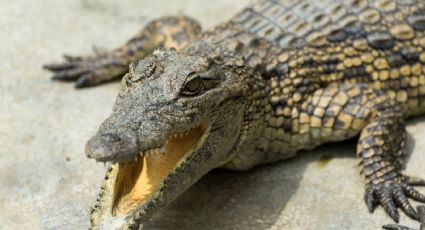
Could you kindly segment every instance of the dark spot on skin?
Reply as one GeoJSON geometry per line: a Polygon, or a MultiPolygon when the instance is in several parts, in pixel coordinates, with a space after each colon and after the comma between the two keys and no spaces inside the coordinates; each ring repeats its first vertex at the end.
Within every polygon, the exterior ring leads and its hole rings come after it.
{"type": "Polygon", "coordinates": [[[254,21],[251,25],[251,28],[255,27],[262,21],[259,20],[254,21]]]}
{"type": "Polygon", "coordinates": [[[367,35],[367,40],[370,46],[377,49],[388,49],[392,48],[395,45],[391,35],[387,32],[373,32],[367,35]]]}
{"type": "Polygon", "coordinates": [[[323,62],[324,64],[331,65],[336,65],[341,62],[340,61],[336,56],[331,56],[328,60],[323,62]]]}
{"type": "Polygon", "coordinates": [[[71,157],[66,156],[65,159],[68,163],[71,159],[69,158],[71,157]]]}
{"type": "Polygon", "coordinates": [[[322,118],[322,122],[325,123],[327,123],[332,119],[334,118],[331,116],[328,115],[330,114],[324,114],[326,115],[322,118]]]}
{"type": "Polygon", "coordinates": [[[326,110],[325,111],[325,117],[323,118],[323,122],[325,122],[329,119],[331,119],[336,116],[335,112],[332,110],[328,109],[326,110]]]}
{"type": "Polygon", "coordinates": [[[297,47],[301,47],[303,44],[304,43],[303,40],[297,37],[293,37],[295,38],[290,39],[288,43],[289,46],[297,47]]]}
{"type": "Polygon", "coordinates": [[[409,47],[403,47],[400,51],[401,55],[406,59],[408,63],[415,63],[419,61],[419,53],[415,52],[415,50],[409,47]]]}
{"type": "Polygon", "coordinates": [[[323,26],[323,24],[322,23],[327,21],[323,19],[326,19],[326,15],[325,15],[321,13],[317,15],[313,15],[313,19],[312,20],[314,23],[315,24],[319,27],[323,26]]]}
{"type": "MultiPolygon", "coordinates": [[[[368,146],[373,146],[374,144],[374,137],[372,136],[368,136],[368,137],[362,140],[362,143],[366,144],[368,146]]],[[[372,132],[374,128],[370,128],[369,127],[368,132],[372,132]]]]}
{"type": "Polygon", "coordinates": [[[243,54],[245,50],[245,47],[243,43],[238,41],[237,42],[234,47],[234,52],[238,54],[243,54]]]}
{"type": "Polygon", "coordinates": [[[346,32],[342,29],[339,28],[339,29],[332,30],[327,36],[327,40],[331,42],[339,42],[345,40],[347,36],[346,32]]]}
{"type": "Polygon", "coordinates": [[[269,79],[273,77],[277,77],[279,80],[283,78],[289,71],[289,67],[287,63],[283,64],[281,64],[277,66],[266,66],[265,70],[262,74],[261,76],[265,79],[269,79]]]}
{"type": "Polygon", "coordinates": [[[348,104],[347,106],[343,107],[342,112],[346,114],[349,114],[353,116],[357,115],[353,112],[354,110],[354,105],[348,104]]]}
{"type": "Polygon", "coordinates": [[[261,43],[259,39],[254,39],[250,41],[249,46],[250,47],[255,48],[259,47],[261,43]]]}
{"type": "Polygon", "coordinates": [[[332,65],[324,65],[323,68],[323,73],[326,74],[330,74],[335,72],[336,70],[336,65],[330,64],[332,65]]]}
{"type": "Polygon", "coordinates": [[[290,133],[292,129],[292,123],[290,119],[288,118],[289,119],[285,119],[283,124],[282,127],[286,133],[290,133]]]}
{"type": "Polygon", "coordinates": [[[286,107],[287,103],[287,101],[283,99],[279,99],[281,100],[275,102],[271,102],[272,107],[275,112],[279,107],[282,108],[286,107]]]}
{"type": "Polygon", "coordinates": [[[343,129],[345,124],[343,121],[337,119],[335,122],[333,127],[336,129],[343,129]]]}
{"type": "Polygon", "coordinates": [[[268,29],[265,33],[266,36],[270,35],[272,32],[273,34],[274,28],[269,28],[271,29],[268,29]]]}
{"type": "Polygon", "coordinates": [[[305,61],[301,64],[301,67],[314,67],[318,65],[318,63],[311,57],[306,57],[305,61]]]}
{"type": "Polygon", "coordinates": [[[329,59],[329,60],[322,62],[316,65],[324,66],[323,67],[323,74],[329,74],[333,73],[337,71],[337,64],[340,63],[339,59],[337,57],[333,56],[332,55],[329,59]]]}
{"type": "Polygon", "coordinates": [[[400,83],[399,87],[401,88],[399,89],[406,90],[407,90],[409,86],[409,84],[407,80],[405,79],[403,79],[400,83]]]}
{"type": "Polygon", "coordinates": [[[277,72],[276,73],[279,77],[283,77],[283,75],[289,73],[289,68],[288,64],[284,63],[286,64],[281,65],[277,68],[276,69],[277,72]]]}
{"type": "Polygon", "coordinates": [[[361,23],[358,21],[354,21],[352,22],[351,22],[346,25],[345,26],[345,30],[350,34],[358,34],[362,29],[363,28],[361,23]]]}
{"type": "Polygon", "coordinates": [[[301,8],[302,10],[306,10],[309,6],[310,8],[310,4],[309,3],[305,3],[301,8]]]}
{"type": "Polygon", "coordinates": [[[421,15],[419,14],[417,15],[412,15],[407,17],[407,20],[412,27],[418,30],[425,30],[425,15],[421,15]]]}
{"type": "Polygon", "coordinates": [[[405,62],[401,54],[399,53],[394,53],[390,55],[389,55],[387,59],[388,59],[388,62],[391,67],[395,67],[396,68],[401,66],[406,63],[405,62]]]}
{"type": "Polygon", "coordinates": [[[306,112],[309,114],[313,114],[315,109],[315,108],[316,107],[311,104],[310,103],[307,107],[306,112]]]}
{"type": "Polygon", "coordinates": [[[349,68],[345,70],[343,75],[343,79],[346,80],[354,78],[367,77],[369,77],[369,75],[366,71],[364,66],[361,66],[357,67],[349,68]]]}

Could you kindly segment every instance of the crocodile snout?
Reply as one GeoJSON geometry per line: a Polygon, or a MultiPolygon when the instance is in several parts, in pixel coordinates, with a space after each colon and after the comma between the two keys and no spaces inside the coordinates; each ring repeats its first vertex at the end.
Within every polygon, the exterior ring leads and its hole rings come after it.
{"type": "Polygon", "coordinates": [[[86,153],[87,157],[95,159],[98,161],[112,161],[125,162],[134,160],[138,153],[138,145],[136,139],[122,134],[114,133],[104,133],[102,134],[98,134],[94,136],[87,142],[86,147],[86,153]]]}

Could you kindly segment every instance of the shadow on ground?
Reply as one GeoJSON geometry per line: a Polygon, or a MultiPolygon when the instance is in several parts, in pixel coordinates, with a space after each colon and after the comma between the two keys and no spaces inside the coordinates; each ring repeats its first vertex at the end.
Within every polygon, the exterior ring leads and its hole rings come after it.
{"type": "MultiPolygon", "coordinates": [[[[160,229],[174,229],[189,230],[200,229],[211,230],[216,229],[227,230],[270,229],[281,215],[287,203],[294,195],[303,179],[303,172],[309,164],[315,164],[317,168],[325,170],[327,164],[335,158],[355,157],[355,154],[339,154],[336,148],[326,145],[321,149],[328,149],[328,153],[320,154],[308,151],[299,153],[298,157],[285,162],[281,162],[260,166],[245,172],[236,172],[224,170],[214,170],[205,176],[169,206],[154,217],[149,222],[144,224],[143,229],[151,230],[160,229]]],[[[341,144],[348,146],[355,144],[355,141],[348,141],[341,144]]]]}

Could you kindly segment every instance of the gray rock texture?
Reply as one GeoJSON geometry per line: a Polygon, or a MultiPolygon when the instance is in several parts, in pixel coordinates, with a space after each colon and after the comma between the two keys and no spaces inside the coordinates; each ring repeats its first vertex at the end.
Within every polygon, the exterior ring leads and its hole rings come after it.
{"type": "MultiPolygon", "coordinates": [[[[207,28],[230,17],[251,0],[234,1],[164,0],[84,0],[66,1],[44,0],[16,0],[12,1],[0,0],[0,220],[0,229],[83,229],[88,227],[88,210],[98,192],[105,170],[104,165],[87,159],[84,154],[85,141],[95,132],[100,123],[109,113],[118,90],[118,83],[112,83],[91,89],[75,90],[72,84],[50,82],[49,74],[41,69],[41,64],[61,59],[62,53],[77,54],[89,54],[93,45],[109,50],[123,43],[148,21],[165,14],[185,14],[195,17],[207,28]]],[[[333,229],[380,229],[380,225],[392,222],[380,208],[372,215],[368,214],[363,198],[363,186],[354,152],[356,142],[346,142],[326,145],[314,151],[302,152],[293,160],[260,167],[248,172],[212,171],[171,205],[145,224],[145,229],[222,229],[256,230],[261,229],[333,229]]],[[[425,120],[418,119],[408,123],[410,155],[407,172],[416,175],[425,175],[425,140],[425,120]]],[[[412,226],[418,226],[403,215],[400,222],[412,226]]]]}

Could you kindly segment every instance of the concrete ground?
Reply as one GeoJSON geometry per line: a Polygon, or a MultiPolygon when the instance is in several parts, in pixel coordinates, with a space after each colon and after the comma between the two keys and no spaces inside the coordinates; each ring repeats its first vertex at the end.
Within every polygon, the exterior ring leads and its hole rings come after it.
{"type": "MultiPolygon", "coordinates": [[[[86,158],[83,151],[85,142],[96,130],[101,121],[108,115],[118,89],[117,82],[90,89],[75,90],[72,84],[52,82],[49,78],[50,74],[41,69],[41,64],[61,59],[62,53],[81,54],[90,52],[92,45],[111,49],[123,43],[149,20],[165,14],[187,14],[200,20],[205,28],[225,20],[244,6],[249,0],[236,1],[162,0],[85,0],[66,1],[44,0],[0,0],[0,213],[0,229],[82,229],[88,227],[88,210],[96,195],[106,167],[86,158]]],[[[146,229],[222,229],[256,230],[261,229],[379,229],[381,225],[391,222],[380,207],[373,215],[369,214],[363,201],[363,184],[354,158],[355,142],[327,145],[316,150],[302,153],[294,160],[256,168],[248,172],[213,171],[202,179],[165,210],[161,212],[145,225],[146,229]]],[[[425,175],[425,155],[421,150],[425,149],[425,120],[416,120],[409,123],[411,155],[406,172],[417,175],[425,175]]],[[[402,215],[401,222],[413,227],[418,225],[402,215]]]]}

